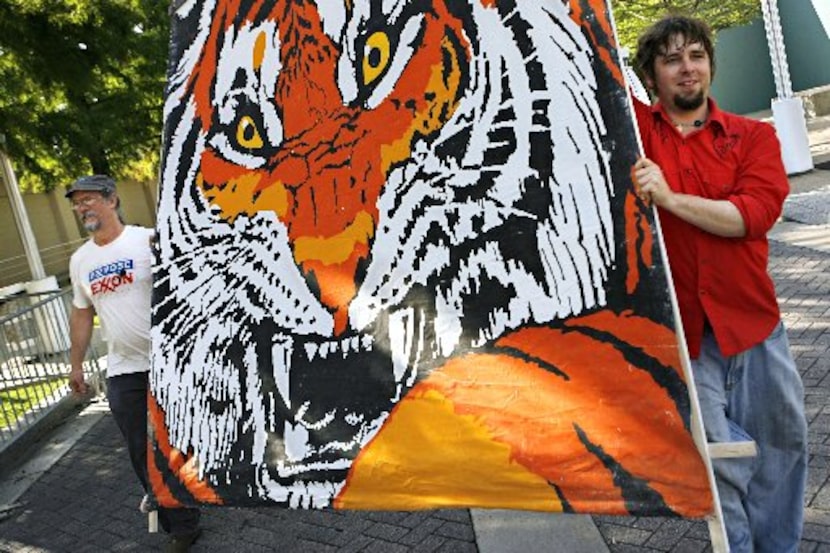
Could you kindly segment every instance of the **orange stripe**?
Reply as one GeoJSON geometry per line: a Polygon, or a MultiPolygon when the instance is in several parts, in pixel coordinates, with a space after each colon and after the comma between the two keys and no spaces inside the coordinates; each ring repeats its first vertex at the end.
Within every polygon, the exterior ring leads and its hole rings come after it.
{"type": "MultiPolygon", "coordinates": [[[[148,411],[152,426],[155,432],[155,442],[159,450],[168,461],[168,467],[171,471],[199,503],[222,504],[222,499],[207,482],[199,478],[197,465],[195,457],[188,458],[179,450],[170,446],[168,433],[164,421],[164,414],[152,395],[148,393],[148,411]]],[[[153,461],[147,463],[156,474],[153,488],[160,503],[164,506],[179,506],[182,505],[172,498],[172,494],[163,481],[163,476],[153,461]],[[157,486],[166,499],[174,501],[176,505],[165,503],[156,491],[157,486]]]]}
{"type": "Polygon", "coordinates": [[[583,2],[579,0],[570,0],[572,20],[582,27],[603,63],[620,86],[625,86],[623,76],[620,68],[612,55],[612,50],[602,45],[593,31],[591,24],[593,20],[599,25],[606,41],[615,50],[617,46],[616,39],[613,33],[608,11],[606,9],[605,1],[587,0],[583,3],[588,4],[593,13],[593,17],[588,17],[582,7],[583,2]]]}
{"type": "MultiPolygon", "coordinates": [[[[148,439],[148,475],[152,489],[156,499],[161,506],[171,508],[182,507],[181,503],[175,499],[172,493],[165,483],[164,478],[155,463],[155,453],[152,442],[148,439]]],[[[166,430],[163,425],[163,416],[160,409],[151,393],[148,393],[148,415],[151,427],[154,431],[156,437],[163,435],[163,441],[158,439],[155,442],[164,457],[168,458],[169,446],[166,446],[167,442],[166,430]]]]}
{"type": "MultiPolygon", "coordinates": [[[[612,345],[599,342],[575,332],[565,333],[551,329],[535,328],[520,331],[497,344],[523,347],[524,351],[564,371],[570,379],[566,399],[568,406],[564,414],[571,413],[573,421],[585,430],[590,440],[601,445],[606,452],[618,460],[627,471],[649,482],[650,486],[661,493],[669,506],[683,516],[696,517],[704,516],[711,511],[711,496],[704,465],[690,434],[685,430],[682,418],[671,398],[645,371],[634,370],[612,345]]],[[[547,408],[554,420],[562,417],[562,407],[557,407],[560,412],[547,408]]],[[[631,320],[619,320],[617,330],[622,333],[631,320]]],[[[550,403],[561,403],[562,398],[552,395],[550,403]]],[[[608,314],[598,314],[596,320],[607,320],[608,314]]],[[[637,332],[646,332],[650,325],[644,325],[637,332]]]]}
{"type": "Polygon", "coordinates": [[[653,258],[652,254],[653,244],[653,237],[650,224],[642,207],[642,203],[632,191],[627,191],[625,199],[624,210],[626,250],[627,262],[626,289],[629,295],[634,293],[641,277],[640,272],[640,265],[649,268],[653,266],[653,258]]]}
{"type": "MultiPolygon", "coordinates": [[[[499,346],[516,348],[530,356],[528,360],[507,354],[472,354],[451,360],[418,385],[400,402],[378,435],[359,455],[350,473],[349,483],[336,502],[337,507],[375,508],[390,499],[397,508],[429,508],[429,502],[454,506],[487,497],[488,506],[553,510],[561,509],[556,493],[539,488],[533,474],[556,486],[569,505],[578,512],[627,513],[621,490],[614,482],[615,474],[587,449],[576,432],[576,426],[634,477],[642,479],[662,496],[667,505],[681,516],[700,517],[711,513],[711,497],[704,465],[673,401],[645,371],[633,370],[617,349],[576,332],[540,328],[523,330],[498,342],[499,346]],[[435,490],[436,472],[460,465],[463,470],[455,472],[443,495],[435,490]],[[567,379],[543,368],[533,357],[556,366],[567,374],[567,379]],[[514,487],[491,485],[488,479],[511,482],[514,487]],[[526,468],[528,476],[516,472],[517,465],[526,468]],[[428,498],[419,502],[420,493],[428,498]]],[[[617,325],[638,324],[632,316],[616,318],[617,325]]],[[[598,316],[594,322],[601,326],[616,319],[598,316]]],[[[636,332],[647,332],[651,326],[643,321],[636,332]]]]}
{"type": "Polygon", "coordinates": [[[647,318],[635,315],[632,311],[625,311],[620,314],[616,314],[610,311],[602,311],[597,313],[568,320],[564,326],[569,327],[587,326],[603,332],[609,333],[641,350],[646,354],[656,359],[663,365],[673,368],[676,374],[681,380],[685,380],[681,367],[676,334],[670,329],[647,318]]]}
{"type": "Polygon", "coordinates": [[[452,360],[436,375],[425,382],[425,386],[437,388],[451,398],[459,415],[473,417],[489,428],[495,440],[507,444],[511,450],[512,459],[558,487],[570,505],[578,511],[599,511],[609,513],[626,513],[620,492],[613,483],[613,475],[581,443],[573,429],[574,415],[584,410],[585,396],[574,392],[571,383],[542,369],[536,365],[507,355],[471,355],[464,358],[452,360]]]}

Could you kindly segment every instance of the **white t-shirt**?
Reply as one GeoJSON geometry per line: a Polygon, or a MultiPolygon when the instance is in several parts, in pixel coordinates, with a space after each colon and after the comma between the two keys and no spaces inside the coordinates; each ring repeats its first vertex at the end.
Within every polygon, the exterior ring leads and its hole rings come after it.
{"type": "Polygon", "coordinates": [[[73,290],[73,305],[80,309],[94,307],[108,342],[107,376],[149,371],[152,275],[151,270],[152,254],[150,244],[152,229],[128,225],[114,241],[104,246],[98,246],[91,239],[80,247],[70,258],[70,274],[73,290]]]}

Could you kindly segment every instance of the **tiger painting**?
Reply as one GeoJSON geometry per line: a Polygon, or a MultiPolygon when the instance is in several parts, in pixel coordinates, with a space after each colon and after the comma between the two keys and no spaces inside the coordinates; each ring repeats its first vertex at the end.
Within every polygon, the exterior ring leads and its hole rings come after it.
{"type": "Polygon", "coordinates": [[[606,5],[596,0],[184,0],[173,7],[153,300],[150,477],[161,504],[278,505],[303,508],[416,509],[454,506],[503,507],[555,511],[704,516],[712,511],[707,472],[690,434],[688,389],[683,375],[663,268],[649,213],[629,190],[628,170],[637,152],[606,5]]]}

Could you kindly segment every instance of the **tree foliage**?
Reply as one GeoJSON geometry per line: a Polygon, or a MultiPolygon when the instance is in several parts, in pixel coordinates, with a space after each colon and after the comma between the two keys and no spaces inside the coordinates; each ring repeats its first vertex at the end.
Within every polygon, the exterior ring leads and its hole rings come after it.
{"type": "Polygon", "coordinates": [[[746,24],[761,16],[760,0],[611,0],[619,41],[633,53],[636,47],[638,36],[653,22],[668,13],[676,13],[694,16],[707,22],[714,31],[746,24]]]}
{"type": "Polygon", "coordinates": [[[633,53],[637,46],[637,37],[652,23],[664,15],[671,13],[690,15],[706,21],[714,32],[723,29],[744,25],[761,16],[761,0],[611,0],[619,42],[633,53]]]}
{"type": "Polygon", "coordinates": [[[155,0],[0,0],[0,131],[6,138],[5,150],[13,160],[22,188],[44,190],[64,185],[82,173],[107,173],[119,178],[145,178],[155,176],[160,144],[163,96],[169,27],[166,2],[155,0]]]}

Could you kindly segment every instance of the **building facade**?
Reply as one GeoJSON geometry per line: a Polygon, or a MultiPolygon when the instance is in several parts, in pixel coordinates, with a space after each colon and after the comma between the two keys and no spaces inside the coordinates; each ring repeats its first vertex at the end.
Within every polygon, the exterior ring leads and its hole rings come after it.
{"type": "MultiPolygon", "coordinates": [[[[749,25],[720,31],[717,36],[716,53],[717,74],[712,89],[713,96],[717,99],[722,108],[739,113],[751,113],[770,109],[771,100],[777,98],[770,57],[763,20],[759,19],[749,25]]],[[[798,95],[812,97],[815,103],[814,108],[819,115],[830,114],[830,30],[825,25],[830,26],[830,15],[823,13],[830,10],[830,0],[777,0],[793,91],[798,95]]]]}

